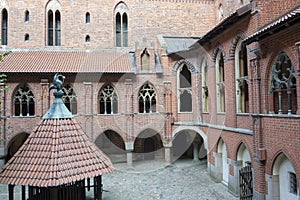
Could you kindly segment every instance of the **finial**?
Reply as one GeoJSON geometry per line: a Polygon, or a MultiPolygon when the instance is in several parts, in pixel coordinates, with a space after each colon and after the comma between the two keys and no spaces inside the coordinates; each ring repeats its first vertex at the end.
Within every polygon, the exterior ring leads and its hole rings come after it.
{"type": "Polygon", "coordinates": [[[58,73],[56,73],[53,80],[53,84],[50,86],[49,91],[53,89],[55,89],[58,91],[54,92],[54,96],[57,98],[61,98],[63,96],[64,92],[62,90],[62,86],[64,82],[65,76],[62,75],[58,73]]]}

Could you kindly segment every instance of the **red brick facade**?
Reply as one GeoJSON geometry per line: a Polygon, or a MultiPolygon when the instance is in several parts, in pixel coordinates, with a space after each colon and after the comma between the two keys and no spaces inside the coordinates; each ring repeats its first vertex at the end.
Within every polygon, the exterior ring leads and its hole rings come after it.
{"type": "MultiPolygon", "coordinates": [[[[277,28],[281,22],[275,24],[266,29],[262,28],[300,5],[299,0],[284,1],[280,0],[225,1],[221,0],[188,0],[180,1],[166,0],[144,1],[137,3],[133,1],[125,1],[128,10],[128,47],[115,47],[114,8],[120,3],[116,1],[105,1],[102,6],[92,1],[77,1],[72,3],[65,1],[55,4],[62,14],[61,46],[53,47],[46,46],[45,10],[48,4],[37,0],[21,5],[9,1],[0,5],[9,12],[8,44],[3,49],[25,49],[65,51],[78,50],[114,50],[135,51],[134,73],[62,73],[67,77],[64,83],[72,86],[77,96],[77,113],[75,117],[89,137],[93,141],[101,148],[105,147],[103,134],[121,150],[122,160],[132,164],[132,160],[141,159],[139,153],[154,151],[155,158],[164,158],[166,162],[174,162],[172,151],[176,151],[177,138],[184,138],[182,143],[189,145],[184,151],[188,157],[201,158],[201,145],[206,150],[208,170],[214,179],[227,185],[230,191],[239,196],[239,171],[247,162],[251,162],[253,174],[254,199],[280,199],[286,192],[290,199],[299,199],[300,183],[300,73],[299,46],[300,39],[299,8],[294,18],[285,17],[284,25],[277,28]],[[274,63],[282,51],[288,57],[295,72],[291,82],[296,83],[290,95],[292,101],[290,114],[287,94],[279,97],[281,91],[272,92],[271,83],[274,63]],[[118,113],[104,115],[100,114],[99,92],[108,83],[115,88],[118,98],[118,113]],[[157,35],[203,36],[187,49],[173,53],[168,53],[170,42],[166,45],[158,39],[157,35]],[[181,112],[180,101],[181,93],[187,88],[180,89],[180,74],[185,65],[189,71],[192,99],[191,104],[192,112],[181,112]],[[139,93],[145,83],[153,86],[156,96],[156,111],[152,113],[140,113],[139,93]],[[290,185],[274,179],[283,175],[282,169],[286,166],[290,167],[288,173],[295,173],[297,178],[297,192],[291,190],[290,185]],[[237,49],[246,48],[246,69],[236,69],[241,56],[237,49]],[[141,71],[142,57],[145,47],[149,55],[149,71],[141,71]],[[30,22],[25,24],[23,18],[26,8],[30,13],[30,22]],[[91,23],[85,24],[85,12],[91,13],[91,23]],[[205,99],[204,88],[208,90],[207,103],[208,111],[204,110],[205,99]],[[218,81],[220,77],[224,77],[223,85],[225,89],[221,91],[218,81]],[[24,33],[29,33],[31,40],[24,42],[24,33]],[[84,42],[85,34],[91,35],[91,42],[84,42]],[[245,70],[243,77],[237,77],[237,72],[245,70]],[[278,113],[280,109],[278,98],[282,101],[282,114],[278,113]],[[157,53],[162,67],[161,73],[158,66],[157,53]],[[204,60],[207,64],[207,71],[204,73],[204,60]],[[224,106],[222,102],[222,91],[224,95],[224,106]],[[223,105],[225,112],[219,110],[223,105]],[[275,194],[278,189],[282,195],[275,194]],[[192,149],[199,154],[192,154],[192,149]],[[241,106],[244,110],[238,111],[241,106]]],[[[4,104],[6,119],[1,121],[10,129],[3,131],[4,142],[2,146],[7,154],[11,139],[21,133],[31,133],[54,99],[48,91],[55,71],[48,73],[7,73],[9,90],[5,94],[4,104]],[[35,115],[31,117],[15,117],[13,98],[19,85],[26,83],[35,95],[35,115]]]]}

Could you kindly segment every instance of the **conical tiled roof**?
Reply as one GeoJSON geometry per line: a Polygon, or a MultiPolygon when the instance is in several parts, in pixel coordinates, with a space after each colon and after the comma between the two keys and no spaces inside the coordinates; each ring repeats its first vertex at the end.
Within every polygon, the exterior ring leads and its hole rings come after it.
{"type": "Polygon", "coordinates": [[[88,178],[96,177],[103,174],[114,170],[110,159],[99,150],[88,138],[78,123],[73,119],[72,115],[64,105],[61,98],[61,92],[55,92],[56,98],[54,102],[40,123],[16,153],[0,171],[0,183],[4,184],[19,185],[25,185],[41,187],[52,187],[74,182],[88,178]]]}

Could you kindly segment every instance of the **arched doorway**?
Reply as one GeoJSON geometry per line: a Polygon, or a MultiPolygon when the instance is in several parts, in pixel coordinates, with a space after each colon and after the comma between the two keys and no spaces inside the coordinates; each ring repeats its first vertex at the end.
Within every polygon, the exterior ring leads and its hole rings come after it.
{"type": "Polygon", "coordinates": [[[28,137],[30,135],[27,133],[22,133],[18,134],[11,139],[7,146],[7,157],[6,155],[5,164],[8,160],[9,162],[9,159],[13,157],[13,156],[24,143],[28,137]]]}
{"type": "Polygon", "coordinates": [[[113,163],[122,162],[126,162],[126,157],[125,144],[123,139],[119,134],[114,131],[110,130],[108,130],[99,135],[95,141],[95,143],[99,149],[100,149],[106,154],[107,154],[113,163]]]}
{"type": "Polygon", "coordinates": [[[224,139],[220,139],[218,143],[217,153],[221,154],[222,156],[221,155],[222,160],[221,164],[222,174],[222,182],[226,185],[228,185],[229,173],[229,165],[227,161],[227,149],[225,144],[223,140],[224,139]]]}
{"type": "Polygon", "coordinates": [[[175,161],[179,159],[191,159],[195,161],[206,159],[207,155],[207,153],[205,147],[203,138],[196,132],[192,130],[182,130],[175,135],[173,141],[173,146],[172,144],[173,150],[173,161],[175,161]]]}
{"type": "Polygon", "coordinates": [[[285,200],[297,200],[299,199],[299,195],[297,193],[298,186],[297,185],[297,178],[295,170],[292,164],[285,154],[281,153],[276,159],[273,166],[272,183],[268,184],[269,188],[269,192],[271,196],[272,199],[285,200]]]}
{"type": "Polygon", "coordinates": [[[139,134],[134,143],[134,155],[136,160],[150,160],[159,159],[163,158],[163,146],[161,138],[159,134],[153,130],[149,129],[147,129],[139,134]]]}
{"type": "Polygon", "coordinates": [[[250,162],[251,164],[251,158],[249,152],[244,143],[242,143],[239,148],[237,154],[237,161],[242,161],[242,165],[244,168],[247,164],[248,163],[250,162]]]}

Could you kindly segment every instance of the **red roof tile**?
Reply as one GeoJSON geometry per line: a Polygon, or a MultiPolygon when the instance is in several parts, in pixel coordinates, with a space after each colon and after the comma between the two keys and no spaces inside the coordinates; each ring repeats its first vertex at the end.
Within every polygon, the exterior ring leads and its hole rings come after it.
{"type": "Polygon", "coordinates": [[[49,187],[62,185],[64,184],[98,176],[108,172],[112,172],[114,169],[111,162],[107,156],[102,153],[88,138],[77,122],[72,118],[66,119],[44,119],[35,129],[13,157],[3,168],[0,172],[0,183],[4,184],[36,186],[41,187],[49,187]]]}
{"type": "Polygon", "coordinates": [[[130,61],[129,53],[120,52],[90,51],[50,51],[18,50],[12,50],[12,53],[4,57],[4,62],[0,62],[0,72],[30,72],[39,73],[46,72],[85,73],[95,72],[106,73],[131,73],[132,69],[130,61]]]}

